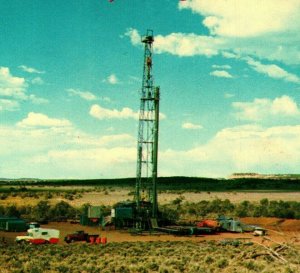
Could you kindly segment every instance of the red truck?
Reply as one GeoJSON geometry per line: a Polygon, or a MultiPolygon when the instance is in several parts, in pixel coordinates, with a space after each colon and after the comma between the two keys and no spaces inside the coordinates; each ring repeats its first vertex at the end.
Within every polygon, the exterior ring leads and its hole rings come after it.
{"type": "Polygon", "coordinates": [[[100,236],[98,235],[91,235],[82,231],[76,231],[76,232],[71,234],[67,234],[67,235],[64,239],[65,242],[67,243],[71,243],[77,241],[84,241],[89,242],[94,241],[100,236]]]}

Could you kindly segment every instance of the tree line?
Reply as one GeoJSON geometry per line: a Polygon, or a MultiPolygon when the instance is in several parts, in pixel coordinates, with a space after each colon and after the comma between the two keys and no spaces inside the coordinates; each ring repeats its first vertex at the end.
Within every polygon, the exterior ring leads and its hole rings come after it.
{"type": "Polygon", "coordinates": [[[163,210],[173,213],[173,218],[177,218],[174,215],[177,215],[178,219],[183,218],[197,218],[212,217],[220,215],[226,215],[232,217],[273,217],[291,219],[300,219],[300,202],[292,201],[273,200],[263,199],[258,202],[243,201],[239,203],[231,203],[229,199],[222,200],[217,198],[211,201],[203,200],[196,203],[184,201],[184,198],[178,197],[170,204],[163,206],[163,210]]]}
{"type": "MultiPolygon", "coordinates": [[[[219,199],[215,199],[211,201],[203,200],[196,203],[185,201],[183,197],[178,197],[170,203],[159,207],[160,212],[164,217],[174,221],[190,218],[191,219],[199,219],[207,217],[214,217],[220,215],[226,215],[230,217],[272,217],[292,219],[300,219],[300,202],[292,201],[278,201],[263,199],[256,203],[247,201],[243,201],[236,204],[227,199],[223,200],[219,199]]],[[[51,221],[78,220],[81,214],[86,214],[89,204],[84,204],[79,208],[75,208],[65,201],[61,201],[52,206],[48,201],[40,201],[36,206],[21,206],[17,207],[16,205],[0,206],[0,216],[19,217],[31,221],[38,221],[40,222],[51,221]]],[[[102,208],[105,214],[109,216],[111,207],[109,206],[103,206],[102,208]]]]}
{"type": "MultiPolygon", "coordinates": [[[[300,191],[300,180],[298,176],[295,177],[287,178],[249,178],[227,179],[219,179],[199,177],[159,177],[157,181],[157,188],[162,191],[169,190],[200,191],[214,191],[263,190],[279,190],[300,191]]],[[[0,185],[19,186],[21,191],[26,185],[37,186],[93,186],[116,187],[123,187],[134,188],[135,186],[136,178],[121,178],[119,179],[93,179],[85,180],[87,179],[79,180],[52,180],[22,181],[0,181],[0,185]]]]}

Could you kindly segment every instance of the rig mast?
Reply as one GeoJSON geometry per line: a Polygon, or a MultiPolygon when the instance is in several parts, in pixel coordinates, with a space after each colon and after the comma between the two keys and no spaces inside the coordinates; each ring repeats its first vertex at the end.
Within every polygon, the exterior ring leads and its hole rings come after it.
{"type": "Polygon", "coordinates": [[[158,209],[157,200],[157,169],[158,147],[159,115],[159,104],[160,94],[159,87],[154,87],[154,81],[152,71],[153,66],[152,59],[152,54],[153,50],[152,45],[154,41],[153,31],[148,29],[146,35],[142,39],[142,43],[144,43],[144,54],[143,75],[140,104],[139,121],[138,132],[137,155],[136,185],[135,194],[135,198],[138,216],[144,218],[145,214],[144,207],[145,204],[151,204],[151,211],[147,211],[148,217],[157,218],[158,209]]]}

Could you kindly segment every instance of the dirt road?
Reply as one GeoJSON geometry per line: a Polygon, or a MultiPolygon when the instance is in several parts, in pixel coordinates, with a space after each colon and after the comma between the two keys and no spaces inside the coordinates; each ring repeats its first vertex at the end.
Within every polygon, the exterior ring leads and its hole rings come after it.
{"type": "MultiPolygon", "coordinates": [[[[266,238],[258,237],[253,236],[251,233],[221,233],[212,235],[190,236],[176,236],[167,234],[146,232],[142,234],[136,235],[131,234],[127,231],[123,230],[108,230],[110,229],[103,230],[99,227],[92,227],[82,226],[78,224],[73,224],[66,222],[53,222],[43,226],[46,228],[55,228],[60,230],[60,244],[66,244],[63,240],[68,233],[72,233],[78,230],[83,230],[91,234],[98,234],[102,237],[106,237],[108,242],[133,242],[140,241],[144,242],[159,241],[204,241],[213,240],[220,241],[226,239],[237,239],[255,242],[261,242],[270,239],[269,243],[276,242],[284,243],[283,242],[300,244],[300,220],[286,220],[275,218],[251,218],[249,217],[241,219],[242,222],[248,224],[255,224],[265,228],[268,230],[268,234],[266,238]]],[[[6,232],[0,231],[0,237],[9,243],[13,243],[16,236],[26,234],[22,233],[6,232]]]]}

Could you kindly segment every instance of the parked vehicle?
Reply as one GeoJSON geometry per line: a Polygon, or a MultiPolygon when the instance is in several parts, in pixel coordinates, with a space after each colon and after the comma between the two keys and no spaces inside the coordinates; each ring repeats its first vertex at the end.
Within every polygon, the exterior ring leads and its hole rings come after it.
{"type": "Polygon", "coordinates": [[[267,232],[265,229],[258,227],[257,226],[253,232],[253,235],[256,236],[264,236],[268,233],[267,232]]]}
{"type": "Polygon", "coordinates": [[[30,222],[29,224],[28,222],[28,227],[29,229],[40,228],[40,224],[37,222],[30,222]]]}
{"type": "Polygon", "coordinates": [[[217,220],[209,219],[204,219],[206,220],[202,220],[196,224],[198,228],[199,227],[207,227],[212,228],[216,230],[220,228],[220,224],[217,220]]]}
{"type": "Polygon", "coordinates": [[[82,231],[76,231],[75,233],[69,234],[64,238],[64,241],[67,243],[71,243],[77,241],[83,241],[90,242],[92,238],[94,240],[100,236],[98,235],[91,235],[82,231]]]}
{"type": "Polygon", "coordinates": [[[23,243],[25,242],[33,244],[44,244],[48,243],[53,244],[57,244],[59,240],[60,231],[55,229],[38,228],[34,228],[32,229],[28,229],[27,231],[27,235],[23,236],[17,236],[16,238],[16,242],[19,243],[23,243]]]}
{"type": "Polygon", "coordinates": [[[240,233],[244,232],[243,228],[242,227],[242,223],[238,220],[232,219],[234,218],[229,218],[225,216],[219,216],[217,219],[218,223],[219,221],[221,231],[236,232],[240,233]]]}

